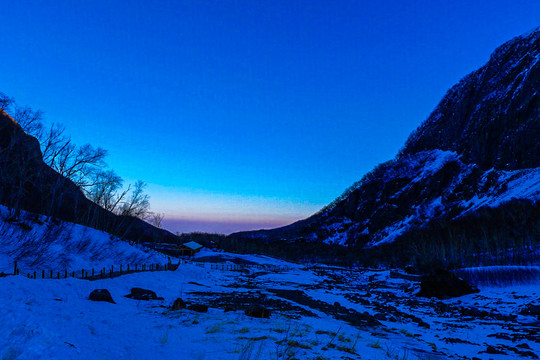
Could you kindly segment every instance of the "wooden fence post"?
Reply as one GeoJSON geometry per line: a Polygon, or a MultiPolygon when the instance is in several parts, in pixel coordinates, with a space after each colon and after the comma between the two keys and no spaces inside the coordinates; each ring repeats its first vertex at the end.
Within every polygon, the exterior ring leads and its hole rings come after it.
{"type": "Polygon", "coordinates": [[[65,270],[65,278],[69,277],[68,276],[68,272],[69,271],[65,270]]]}
{"type": "Polygon", "coordinates": [[[53,270],[50,270],[50,278],[53,279],[53,270]]]}
{"type": "Polygon", "coordinates": [[[17,275],[18,270],[17,265],[17,261],[15,261],[14,264],[14,275],[17,275]]]}
{"type": "Polygon", "coordinates": [[[75,275],[75,271],[72,271],[72,276],[74,279],[75,275]]]}
{"type": "Polygon", "coordinates": [[[46,278],[45,277],[45,270],[42,270],[42,279],[46,278]]]}
{"type": "Polygon", "coordinates": [[[122,275],[122,269],[123,271],[122,267],[122,264],[120,264],[120,275],[122,275]]]}
{"type": "Polygon", "coordinates": [[[95,270],[93,267],[92,269],[92,278],[93,278],[95,274],[95,270]]]}
{"type": "Polygon", "coordinates": [[[129,268],[130,268],[129,264],[127,264],[127,272],[129,272],[129,268]]]}
{"type": "Polygon", "coordinates": [[[57,275],[57,279],[60,279],[60,272],[58,272],[57,275]]]}
{"type": "Polygon", "coordinates": [[[113,274],[113,269],[111,266],[110,274],[110,278],[114,277],[112,276],[113,274]]]}

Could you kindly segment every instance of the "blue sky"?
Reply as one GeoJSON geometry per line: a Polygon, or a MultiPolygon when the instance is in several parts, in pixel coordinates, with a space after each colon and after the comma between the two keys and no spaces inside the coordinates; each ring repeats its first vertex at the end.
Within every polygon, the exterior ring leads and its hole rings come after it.
{"type": "Polygon", "coordinates": [[[540,25],[540,1],[184,1],[21,1],[6,2],[2,5],[0,90],[22,103],[44,111],[48,122],[62,122],[77,143],[89,143],[109,149],[108,164],[128,181],[146,180],[153,210],[166,213],[166,226],[173,231],[213,231],[224,232],[282,225],[310,215],[329,202],[378,163],[393,157],[411,132],[427,117],[450,86],[487,61],[491,52],[505,41],[540,25]]]}

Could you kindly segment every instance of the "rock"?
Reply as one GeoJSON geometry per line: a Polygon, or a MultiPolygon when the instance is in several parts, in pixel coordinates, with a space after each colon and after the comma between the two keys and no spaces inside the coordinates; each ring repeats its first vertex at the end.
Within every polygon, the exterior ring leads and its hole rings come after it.
{"type": "Polygon", "coordinates": [[[499,350],[494,347],[488,344],[487,349],[485,352],[489,354],[498,354],[505,355],[507,354],[503,351],[499,350]]]}
{"type": "Polygon", "coordinates": [[[224,312],[228,312],[235,311],[235,309],[231,306],[225,306],[224,311],[224,312]]]}
{"type": "Polygon", "coordinates": [[[480,310],[476,308],[471,306],[472,307],[461,307],[459,310],[461,315],[466,316],[477,318],[485,318],[490,316],[491,315],[488,311],[480,310]]]}
{"type": "Polygon", "coordinates": [[[172,306],[171,310],[175,311],[177,310],[186,309],[187,305],[186,304],[181,298],[177,298],[174,302],[172,306]]]}
{"type": "Polygon", "coordinates": [[[89,296],[89,300],[94,301],[100,301],[109,302],[115,304],[115,302],[112,297],[110,293],[107,289],[96,289],[91,292],[89,296]]]}
{"type": "Polygon", "coordinates": [[[188,305],[188,310],[191,310],[196,312],[205,313],[208,311],[208,307],[207,305],[197,304],[193,304],[189,306],[188,305]]]}
{"type": "Polygon", "coordinates": [[[245,314],[248,316],[256,318],[269,318],[271,314],[271,311],[263,307],[264,306],[255,305],[245,310],[245,314]]]}
{"type": "Polygon", "coordinates": [[[341,304],[340,303],[336,301],[335,303],[334,301],[334,307],[339,308],[341,307],[341,304]]]}
{"type": "Polygon", "coordinates": [[[529,304],[522,308],[520,312],[521,315],[540,316],[540,305],[530,304],[529,304]]]}
{"type": "Polygon", "coordinates": [[[437,270],[428,275],[423,277],[421,281],[421,288],[417,295],[418,296],[430,298],[433,297],[440,299],[462,296],[465,295],[478,292],[478,290],[470,285],[464,280],[460,278],[451,272],[446,270],[437,270]]]}
{"type": "Polygon", "coordinates": [[[135,300],[146,300],[144,301],[153,300],[165,300],[161,297],[157,297],[156,293],[153,291],[145,289],[139,288],[132,288],[130,294],[124,296],[135,300]]]}

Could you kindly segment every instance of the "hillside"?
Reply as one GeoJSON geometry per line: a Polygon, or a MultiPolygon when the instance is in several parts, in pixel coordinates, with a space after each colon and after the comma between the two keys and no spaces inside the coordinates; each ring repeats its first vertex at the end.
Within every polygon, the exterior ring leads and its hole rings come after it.
{"type": "Polygon", "coordinates": [[[331,204],[312,217],[279,229],[233,234],[224,244],[232,249],[259,245],[267,251],[275,252],[277,247],[299,244],[312,255],[326,257],[330,245],[347,248],[347,250],[330,250],[334,257],[344,256],[366,262],[421,266],[433,261],[452,266],[471,264],[536,262],[539,254],[540,228],[540,93],[540,28],[515,38],[496,49],[485,66],[467,76],[450,89],[430,116],[410,137],[396,158],[378,166],[331,204]]]}
{"type": "Polygon", "coordinates": [[[135,241],[150,242],[154,241],[176,243],[178,238],[168,231],[157,228],[135,217],[118,216],[102,208],[86,198],[82,191],[70,180],[59,174],[44,163],[38,141],[33,137],[25,133],[21,127],[4,110],[0,109],[0,203],[16,211],[25,210],[52,218],[59,219],[87,226],[100,230],[106,231],[120,238],[135,241]]]}

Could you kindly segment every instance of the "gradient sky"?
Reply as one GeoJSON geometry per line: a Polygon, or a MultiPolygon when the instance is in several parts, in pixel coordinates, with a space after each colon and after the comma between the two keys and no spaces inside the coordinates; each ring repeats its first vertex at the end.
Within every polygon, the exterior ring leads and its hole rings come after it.
{"type": "Polygon", "coordinates": [[[208,231],[225,232],[278,226],[306,217],[337,197],[376,164],[393,157],[414,128],[426,118],[450,86],[487,61],[491,52],[501,43],[540,25],[540,1],[293,1],[29,1],[2,1],[0,28],[0,89],[21,103],[45,111],[47,121],[63,123],[77,144],[89,143],[109,149],[108,164],[128,181],[146,180],[153,210],[166,213],[165,226],[174,231],[208,231]]]}

